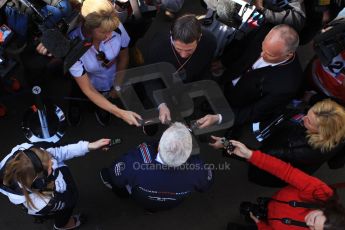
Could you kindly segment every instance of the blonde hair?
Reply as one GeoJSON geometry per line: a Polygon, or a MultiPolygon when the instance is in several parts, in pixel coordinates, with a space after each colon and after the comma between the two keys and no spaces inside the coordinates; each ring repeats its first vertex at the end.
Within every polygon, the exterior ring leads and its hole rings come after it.
{"type": "Polygon", "coordinates": [[[317,149],[321,149],[321,151],[330,151],[345,139],[345,108],[330,99],[326,99],[317,103],[312,107],[311,106],[311,111],[315,114],[316,120],[316,124],[318,127],[318,133],[312,133],[307,131],[308,142],[312,147],[317,149]]]}
{"type": "Polygon", "coordinates": [[[81,14],[83,18],[84,23],[84,27],[87,32],[91,32],[92,30],[97,28],[101,28],[106,31],[112,31],[119,27],[120,22],[118,18],[114,7],[109,0],[85,0],[82,5],[81,10],[81,14]]]}
{"type": "MultiPolygon", "coordinates": [[[[35,171],[34,167],[31,161],[27,155],[20,149],[16,156],[8,162],[5,169],[3,182],[5,186],[10,186],[14,182],[19,182],[21,185],[23,194],[25,197],[28,206],[36,208],[29,196],[28,190],[40,196],[48,195],[42,193],[36,189],[31,188],[31,186],[36,177],[39,176],[35,171]]],[[[39,158],[41,161],[44,169],[47,170],[49,166],[49,162],[51,158],[50,154],[44,150],[37,148],[30,148],[39,158]]],[[[54,185],[48,185],[51,187],[54,185]]]]}

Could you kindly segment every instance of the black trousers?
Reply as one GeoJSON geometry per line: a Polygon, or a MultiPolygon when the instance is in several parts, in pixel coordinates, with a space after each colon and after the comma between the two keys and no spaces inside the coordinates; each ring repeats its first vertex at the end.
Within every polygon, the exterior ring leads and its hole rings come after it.
{"type": "Polygon", "coordinates": [[[61,193],[55,192],[53,198],[49,202],[46,207],[41,210],[38,214],[45,215],[52,215],[54,219],[55,225],[56,227],[61,228],[67,224],[71,216],[72,216],[73,210],[76,205],[79,196],[77,188],[73,178],[70,171],[66,165],[58,169],[62,174],[67,186],[65,192],[61,193]]]}

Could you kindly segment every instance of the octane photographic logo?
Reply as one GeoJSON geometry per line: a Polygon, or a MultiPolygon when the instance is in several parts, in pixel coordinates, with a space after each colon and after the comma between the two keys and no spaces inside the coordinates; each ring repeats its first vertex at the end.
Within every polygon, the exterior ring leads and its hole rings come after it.
{"type": "Polygon", "coordinates": [[[202,129],[193,129],[193,153],[199,152],[199,148],[194,136],[213,132],[229,128],[233,125],[234,119],[234,115],[218,84],[214,81],[208,80],[203,80],[184,84],[173,65],[163,62],[130,69],[124,71],[118,72],[114,84],[115,88],[120,89],[120,97],[126,109],[133,111],[141,115],[144,120],[149,120],[155,123],[160,123],[159,118],[159,113],[157,109],[158,105],[165,102],[170,111],[172,122],[178,121],[186,124],[184,118],[193,114],[195,107],[193,102],[193,98],[204,96],[212,108],[214,114],[222,114],[222,124],[218,124],[202,129]],[[145,109],[143,104],[135,90],[134,85],[136,84],[159,79],[164,83],[165,88],[145,93],[152,93],[155,105],[150,109],[145,109]]]}
{"type": "MultiPolygon", "coordinates": [[[[132,169],[135,170],[144,171],[148,171],[167,170],[172,171],[170,170],[189,171],[197,171],[201,170],[216,171],[227,171],[231,170],[231,164],[227,162],[220,163],[216,164],[203,164],[185,163],[177,167],[171,167],[165,164],[155,163],[146,163],[134,162],[132,165],[132,169]]],[[[116,175],[116,173],[121,173],[117,171],[121,171],[125,170],[125,165],[120,166],[122,165],[120,163],[124,164],[122,163],[124,162],[121,162],[117,163],[114,170],[116,175]]],[[[207,176],[210,178],[211,180],[212,175],[213,174],[207,176]]]]}

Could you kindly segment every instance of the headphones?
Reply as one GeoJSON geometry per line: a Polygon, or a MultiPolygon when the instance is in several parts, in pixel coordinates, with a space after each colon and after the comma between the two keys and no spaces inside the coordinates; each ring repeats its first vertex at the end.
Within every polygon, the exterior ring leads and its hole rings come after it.
{"type": "Polygon", "coordinates": [[[37,176],[40,172],[43,172],[43,176],[37,177],[39,176],[36,177],[32,183],[31,188],[41,190],[45,190],[47,186],[48,182],[50,182],[50,180],[48,180],[48,172],[43,167],[43,165],[40,159],[37,155],[36,153],[29,149],[22,150],[24,153],[30,160],[31,161],[37,176]]]}

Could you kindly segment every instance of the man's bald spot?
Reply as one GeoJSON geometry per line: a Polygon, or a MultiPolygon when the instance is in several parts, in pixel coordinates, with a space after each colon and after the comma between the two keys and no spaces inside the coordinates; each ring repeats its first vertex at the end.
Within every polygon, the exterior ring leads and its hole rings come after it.
{"type": "Polygon", "coordinates": [[[294,53],[297,49],[299,44],[299,37],[296,31],[291,27],[287,25],[283,24],[276,26],[272,28],[268,35],[267,35],[269,39],[274,39],[271,41],[282,42],[286,48],[286,53],[290,53],[290,52],[294,53]]]}

